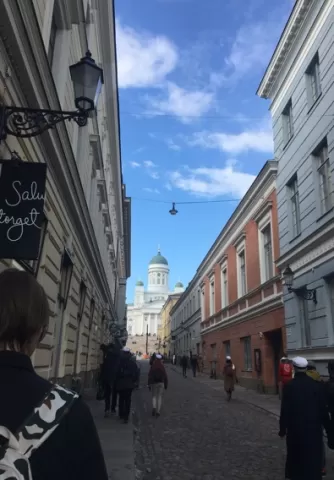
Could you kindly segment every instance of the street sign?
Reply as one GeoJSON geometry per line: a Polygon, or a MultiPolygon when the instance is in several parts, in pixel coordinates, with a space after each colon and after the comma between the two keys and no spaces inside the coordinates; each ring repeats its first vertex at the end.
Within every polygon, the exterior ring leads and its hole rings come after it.
{"type": "Polygon", "coordinates": [[[40,252],[40,240],[44,218],[44,207],[47,164],[8,160],[2,160],[0,163],[0,258],[5,258],[21,260],[37,260],[40,252]]]}

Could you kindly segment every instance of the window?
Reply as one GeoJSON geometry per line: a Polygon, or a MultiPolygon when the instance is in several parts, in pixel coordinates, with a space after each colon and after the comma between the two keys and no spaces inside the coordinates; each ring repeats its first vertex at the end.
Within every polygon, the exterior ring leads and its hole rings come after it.
{"type": "Polygon", "coordinates": [[[190,299],[189,303],[189,307],[190,317],[192,313],[192,299],[190,299]]]}
{"type": "Polygon", "coordinates": [[[292,106],[292,102],[290,99],[289,101],[282,113],[283,139],[285,144],[289,142],[293,135],[293,127],[292,106]]]}
{"type": "Polygon", "coordinates": [[[87,288],[84,282],[82,280],[80,286],[79,302],[77,316],[79,322],[81,322],[84,312],[86,298],[87,292],[87,288]]]}
{"type": "Polygon", "coordinates": [[[226,356],[231,356],[231,348],[230,341],[226,341],[224,342],[223,342],[225,350],[225,356],[228,357],[226,356]]]}
{"type": "Polygon", "coordinates": [[[300,320],[301,328],[302,332],[303,346],[307,347],[311,345],[311,334],[309,318],[308,311],[308,306],[309,302],[303,298],[299,296],[299,302],[300,320]]]}
{"type": "Polygon", "coordinates": [[[227,272],[227,268],[228,267],[224,266],[221,271],[221,290],[222,288],[221,297],[221,304],[222,308],[225,308],[228,304],[228,283],[227,272]]]}
{"type": "Polygon", "coordinates": [[[211,346],[212,360],[216,360],[217,358],[217,353],[216,344],[212,344],[211,346]]]}
{"type": "Polygon", "coordinates": [[[163,275],[162,278],[162,285],[165,285],[165,275],[163,275]]]}
{"type": "Polygon", "coordinates": [[[273,258],[272,245],[271,228],[271,224],[268,224],[262,231],[263,247],[264,261],[263,269],[264,267],[264,281],[266,281],[273,277],[273,258]]]}
{"type": "Polygon", "coordinates": [[[321,94],[320,72],[319,67],[319,58],[317,53],[308,68],[306,72],[307,88],[307,94],[309,106],[311,107],[321,94]]]}
{"type": "Polygon", "coordinates": [[[215,292],[214,288],[215,286],[214,281],[211,281],[210,284],[210,316],[214,314],[215,312],[215,292]]]}
{"type": "Polygon", "coordinates": [[[157,275],[157,284],[160,285],[161,281],[161,275],[159,272],[157,275]]]}
{"type": "Polygon", "coordinates": [[[93,325],[95,309],[95,301],[92,297],[90,304],[90,313],[89,326],[89,330],[91,330],[93,325]]]}
{"type": "Polygon", "coordinates": [[[246,282],[246,273],[245,256],[245,252],[243,249],[242,251],[238,253],[239,281],[238,289],[239,291],[239,297],[241,297],[245,295],[247,291],[246,282]]]}
{"type": "Polygon", "coordinates": [[[292,232],[293,238],[300,234],[301,229],[300,222],[300,211],[299,196],[297,176],[295,176],[288,186],[289,190],[290,198],[291,217],[292,221],[292,232]]]}
{"type": "Polygon", "coordinates": [[[333,205],[332,196],[332,182],[330,164],[328,150],[328,146],[326,142],[314,155],[317,165],[320,198],[321,214],[325,214],[327,212],[331,209],[333,205]]]}
{"type": "Polygon", "coordinates": [[[49,65],[52,66],[54,58],[56,40],[57,32],[57,28],[55,20],[55,16],[53,15],[51,26],[49,43],[48,50],[48,57],[49,65]]]}
{"type": "Polygon", "coordinates": [[[251,342],[251,337],[245,337],[241,340],[243,341],[244,349],[244,366],[245,370],[251,370],[252,368],[252,361],[251,342]]]}

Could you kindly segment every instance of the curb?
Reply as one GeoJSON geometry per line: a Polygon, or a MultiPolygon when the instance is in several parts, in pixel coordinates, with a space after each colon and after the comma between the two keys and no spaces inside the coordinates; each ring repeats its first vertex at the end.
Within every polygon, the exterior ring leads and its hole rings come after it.
{"type": "MultiPolygon", "coordinates": [[[[260,406],[257,404],[247,400],[238,398],[239,401],[245,404],[251,405],[252,406],[268,414],[272,415],[276,418],[279,419],[279,415],[264,407],[260,406]]],[[[172,370],[180,375],[181,375],[181,373],[178,369],[173,366],[170,366],[171,370],[172,370]]],[[[195,381],[194,377],[187,377],[194,381],[195,381]]],[[[209,385],[209,388],[213,388],[213,386],[209,385]]]]}

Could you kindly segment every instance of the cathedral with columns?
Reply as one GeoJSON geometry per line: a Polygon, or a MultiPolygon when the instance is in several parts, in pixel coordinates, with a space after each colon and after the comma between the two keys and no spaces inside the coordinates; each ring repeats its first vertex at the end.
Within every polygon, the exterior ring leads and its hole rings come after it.
{"type": "Polygon", "coordinates": [[[162,255],[159,247],[157,254],[150,260],[148,268],[148,278],[147,289],[145,289],[144,283],[140,280],[136,282],[134,297],[134,304],[127,304],[127,325],[128,335],[132,337],[144,335],[148,332],[150,336],[156,336],[160,323],[160,313],[163,306],[169,295],[176,293],[182,293],[184,289],[182,282],[177,282],[173,291],[169,291],[169,267],[167,259],[162,255]]]}

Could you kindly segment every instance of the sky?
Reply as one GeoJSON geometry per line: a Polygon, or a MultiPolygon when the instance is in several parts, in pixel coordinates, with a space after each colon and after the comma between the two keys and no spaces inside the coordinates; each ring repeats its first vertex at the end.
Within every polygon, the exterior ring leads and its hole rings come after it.
{"type": "Polygon", "coordinates": [[[168,260],[170,268],[170,289],[180,280],[187,285],[226,222],[266,161],[273,157],[273,144],[268,102],[256,96],[256,91],[292,8],[295,0],[175,0],[116,0],[117,44],[123,174],[128,196],[132,197],[132,228],[131,275],[127,287],[127,301],[132,302],[136,280],[141,279],[147,286],[147,266],[160,245],[161,252],[168,260]],[[176,202],[177,215],[172,217],[169,213],[172,202],[176,202]]]}

